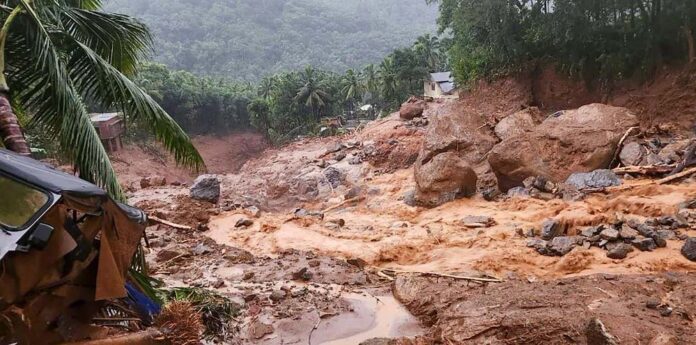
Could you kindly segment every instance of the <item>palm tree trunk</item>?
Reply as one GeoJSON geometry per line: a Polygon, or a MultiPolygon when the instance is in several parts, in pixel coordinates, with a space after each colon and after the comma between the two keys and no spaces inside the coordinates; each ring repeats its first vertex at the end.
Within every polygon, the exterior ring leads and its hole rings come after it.
{"type": "Polygon", "coordinates": [[[30,155],[31,153],[30,149],[27,143],[21,128],[19,125],[17,116],[13,111],[7,92],[0,92],[0,136],[6,148],[22,155],[30,155]]]}

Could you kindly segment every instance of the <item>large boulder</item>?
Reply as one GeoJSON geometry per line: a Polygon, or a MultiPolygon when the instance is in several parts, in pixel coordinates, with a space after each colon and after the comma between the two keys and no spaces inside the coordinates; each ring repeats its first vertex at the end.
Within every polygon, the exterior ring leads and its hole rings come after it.
{"type": "Polygon", "coordinates": [[[514,136],[523,134],[532,131],[536,125],[536,119],[540,118],[540,112],[538,108],[532,107],[515,113],[504,118],[496,125],[494,130],[497,137],[504,140],[514,136]]]}
{"type": "Polygon", "coordinates": [[[428,128],[414,169],[417,188],[415,198],[417,203],[434,206],[474,192],[478,183],[478,189],[484,190],[495,185],[495,178],[485,158],[487,153],[493,148],[497,141],[492,132],[486,125],[486,120],[482,114],[469,109],[458,102],[448,102],[439,105],[435,114],[430,115],[431,122],[428,128]]]}
{"type": "Polygon", "coordinates": [[[415,167],[415,177],[417,185],[415,200],[416,204],[427,207],[435,207],[460,197],[466,197],[470,196],[476,192],[476,186],[477,178],[476,174],[466,161],[461,158],[454,152],[447,152],[435,156],[429,161],[424,162],[419,160],[415,167]]]}
{"type": "Polygon", "coordinates": [[[207,201],[212,203],[216,203],[219,201],[220,193],[220,181],[217,176],[213,175],[200,175],[194,182],[190,190],[190,194],[191,198],[198,200],[207,201]]]}
{"type": "Polygon", "coordinates": [[[499,186],[503,191],[521,185],[524,180],[531,176],[543,176],[557,182],[564,181],[574,172],[587,172],[608,167],[612,160],[619,141],[629,127],[637,126],[637,119],[628,109],[600,104],[590,104],[575,110],[564,111],[555,114],[543,122],[532,131],[516,135],[506,139],[492,149],[487,159],[497,178],[499,186]]]}
{"type": "Polygon", "coordinates": [[[426,102],[423,100],[415,97],[411,97],[404,103],[402,105],[399,112],[401,118],[405,120],[411,120],[417,117],[421,117],[426,107],[426,102]]]}

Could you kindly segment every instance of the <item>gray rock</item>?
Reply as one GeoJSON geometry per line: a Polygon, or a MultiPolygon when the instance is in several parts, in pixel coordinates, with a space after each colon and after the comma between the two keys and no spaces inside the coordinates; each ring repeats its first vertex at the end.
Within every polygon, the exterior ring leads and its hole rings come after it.
{"type": "Polygon", "coordinates": [[[601,170],[596,170],[589,173],[574,173],[567,179],[565,183],[574,187],[580,190],[591,188],[604,188],[621,185],[621,180],[613,171],[605,169],[599,169],[601,170]]]}
{"type": "Polygon", "coordinates": [[[618,345],[616,338],[610,334],[602,322],[598,318],[593,318],[588,324],[585,331],[586,339],[586,344],[599,345],[618,345]]]}
{"type": "Polygon", "coordinates": [[[317,211],[311,211],[304,209],[299,208],[301,209],[296,209],[294,213],[295,217],[301,217],[299,218],[308,217],[313,217],[323,221],[325,215],[321,212],[317,211]]]}
{"type": "Polygon", "coordinates": [[[620,237],[623,239],[632,240],[636,238],[639,234],[639,232],[628,225],[627,224],[623,224],[620,231],[619,232],[620,237]]]}
{"type": "Polygon", "coordinates": [[[339,162],[346,158],[346,154],[343,152],[338,152],[334,157],[334,161],[335,159],[338,163],[339,162]]]}
{"type": "Polygon", "coordinates": [[[484,226],[484,227],[488,227],[492,226],[496,224],[496,220],[491,217],[485,216],[466,216],[460,221],[465,225],[470,224],[480,224],[484,226]]]}
{"type": "Polygon", "coordinates": [[[252,225],[253,225],[253,221],[249,219],[245,218],[241,218],[236,222],[235,227],[237,228],[244,227],[248,227],[252,225]]]}
{"type": "Polygon", "coordinates": [[[250,206],[245,209],[251,214],[251,216],[256,218],[260,217],[261,213],[260,209],[258,207],[254,206],[250,206]]]}
{"type": "Polygon", "coordinates": [[[619,243],[612,249],[607,253],[607,257],[608,257],[612,259],[625,259],[630,252],[633,251],[633,247],[631,245],[624,243],[619,243]]]}
{"type": "Polygon", "coordinates": [[[547,219],[542,225],[541,235],[542,239],[547,240],[551,240],[555,237],[561,235],[563,231],[561,224],[557,220],[553,219],[547,219]]]}
{"type": "Polygon", "coordinates": [[[523,187],[514,187],[509,190],[508,189],[507,196],[512,197],[529,197],[530,195],[529,191],[525,188],[523,187]]]}
{"type": "Polygon", "coordinates": [[[652,238],[648,238],[641,236],[639,236],[631,242],[635,247],[642,251],[651,251],[656,250],[657,246],[655,242],[652,238]]]}
{"type": "Polygon", "coordinates": [[[556,237],[552,239],[548,246],[552,253],[557,254],[555,255],[563,256],[567,254],[571,251],[577,246],[578,242],[577,238],[573,236],[559,236],[561,237],[556,237]]]}
{"type": "Polygon", "coordinates": [[[357,186],[356,187],[352,187],[344,196],[344,197],[346,200],[351,199],[358,197],[362,194],[362,188],[361,188],[357,186]]]}
{"type": "Polygon", "coordinates": [[[334,143],[334,144],[327,148],[326,152],[329,153],[333,153],[341,151],[344,147],[344,145],[340,143],[334,143]]]}
{"type": "Polygon", "coordinates": [[[600,233],[600,237],[608,241],[614,241],[619,239],[619,231],[616,230],[612,228],[609,228],[604,230],[600,233]]]}
{"type": "Polygon", "coordinates": [[[681,252],[685,257],[691,261],[696,261],[696,238],[694,237],[689,237],[682,248],[681,252]]]}
{"type": "Polygon", "coordinates": [[[192,249],[192,252],[193,254],[198,256],[206,254],[212,252],[212,249],[208,246],[202,243],[201,243],[192,249]]]}
{"type": "Polygon", "coordinates": [[[342,183],[343,179],[343,175],[340,170],[337,169],[333,167],[330,167],[325,170],[324,170],[323,174],[326,178],[329,183],[332,187],[333,188],[337,188],[342,183]]]}
{"type": "Polygon", "coordinates": [[[220,193],[220,181],[217,176],[213,175],[201,175],[194,181],[193,185],[190,190],[190,195],[192,199],[207,201],[212,203],[216,203],[219,201],[220,193]]]}
{"type": "Polygon", "coordinates": [[[283,290],[274,290],[270,295],[269,297],[271,301],[276,302],[276,303],[281,301],[285,299],[287,295],[287,293],[283,290]]]}
{"type": "Polygon", "coordinates": [[[599,234],[602,230],[603,228],[602,226],[599,226],[595,227],[590,227],[586,228],[581,231],[581,235],[589,238],[599,234]]]}
{"type": "Polygon", "coordinates": [[[657,233],[657,237],[666,240],[672,240],[676,238],[676,235],[674,231],[670,230],[658,230],[657,233]]]}
{"type": "Polygon", "coordinates": [[[636,142],[632,142],[625,145],[622,149],[619,156],[622,163],[626,166],[635,166],[640,164],[643,159],[644,153],[646,152],[640,144],[636,142]]]}
{"type": "Polygon", "coordinates": [[[527,247],[535,249],[538,252],[543,255],[548,255],[549,253],[548,249],[547,248],[548,242],[544,240],[536,238],[532,239],[530,239],[527,243],[527,247]]]}

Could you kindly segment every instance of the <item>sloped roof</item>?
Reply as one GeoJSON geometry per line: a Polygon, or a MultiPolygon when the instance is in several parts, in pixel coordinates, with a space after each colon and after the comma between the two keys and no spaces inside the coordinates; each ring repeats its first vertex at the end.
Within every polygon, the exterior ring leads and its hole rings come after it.
{"type": "Polygon", "coordinates": [[[454,81],[453,77],[451,72],[439,72],[435,73],[431,73],[431,80],[440,83],[446,82],[450,82],[453,83],[454,81]]]}
{"type": "Polygon", "coordinates": [[[447,94],[451,93],[455,88],[455,84],[452,82],[440,82],[439,85],[443,92],[447,94]]]}

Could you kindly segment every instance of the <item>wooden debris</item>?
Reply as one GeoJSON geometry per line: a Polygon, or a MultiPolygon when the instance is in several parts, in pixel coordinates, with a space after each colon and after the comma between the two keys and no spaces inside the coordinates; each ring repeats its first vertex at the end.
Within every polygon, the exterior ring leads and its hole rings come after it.
{"type": "Polygon", "coordinates": [[[631,166],[616,168],[612,171],[617,174],[628,174],[651,175],[657,175],[666,174],[672,172],[677,166],[673,164],[671,165],[661,165],[639,166],[631,166]]]}
{"type": "Polygon", "coordinates": [[[659,180],[656,183],[662,185],[691,176],[691,175],[696,174],[696,167],[690,169],[667,177],[659,180]]]}
{"type": "Polygon", "coordinates": [[[365,200],[365,197],[355,197],[357,198],[352,198],[344,201],[338,204],[321,211],[323,213],[327,213],[342,207],[345,205],[356,202],[356,203],[365,200]]]}
{"type": "Polygon", "coordinates": [[[193,230],[193,228],[189,226],[179,224],[167,221],[154,216],[148,216],[149,223],[153,223],[165,225],[179,230],[193,230]]]}
{"type": "Polygon", "coordinates": [[[677,174],[683,171],[685,168],[696,164],[696,139],[692,139],[685,151],[683,160],[676,167],[671,173],[673,175],[677,174]]]}
{"type": "Polygon", "coordinates": [[[396,274],[411,274],[429,276],[433,276],[449,278],[460,280],[476,281],[481,282],[494,282],[499,283],[503,280],[496,278],[476,277],[464,276],[460,276],[441,273],[434,272],[414,271],[407,271],[392,269],[381,269],[383,270],[378,270],[378,275],[380,275],[379,273],[388,272],[392,272],[396,274]]]}

